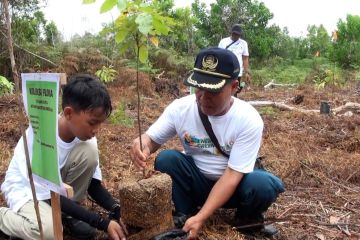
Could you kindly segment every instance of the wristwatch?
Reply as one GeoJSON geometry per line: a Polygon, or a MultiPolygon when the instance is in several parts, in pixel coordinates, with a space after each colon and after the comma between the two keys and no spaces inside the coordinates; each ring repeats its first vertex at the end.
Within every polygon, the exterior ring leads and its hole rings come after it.
{"type": "Polygon", "coordinates": [[[120,213],[121,211],[120,204],[116,203],[111,207],[111,209],[109,213],[109,219],[118,221],[120,218],[120,213]]]}

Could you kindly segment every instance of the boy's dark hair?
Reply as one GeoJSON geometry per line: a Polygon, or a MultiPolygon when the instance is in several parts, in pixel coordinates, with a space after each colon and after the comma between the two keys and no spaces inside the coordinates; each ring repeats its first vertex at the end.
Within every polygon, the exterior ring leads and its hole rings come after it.
{"type": "Polygon", "coordinates": [[[77,74],[73,75],[63,89],[62,102],[62,110],[67,106],[71,106],[77,111],[84,111],[93,110],[99,107],[103,108],[104,112],[105,112],[107,117],[109,117],[112,111],[111,99],[107,90],[103,83],[99,79],[94,76],[87,74],[77,74]]]}

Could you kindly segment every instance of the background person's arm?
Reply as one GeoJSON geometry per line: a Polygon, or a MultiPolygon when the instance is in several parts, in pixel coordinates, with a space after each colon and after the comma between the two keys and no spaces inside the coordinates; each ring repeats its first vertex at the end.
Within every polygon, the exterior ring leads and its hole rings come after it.
{"type": "Polygon", "coordinates": [[[250,83],[251,77],[250,79],[249,64],[249,56],[246,56],[242,55],[243,65],[243,73],[242,77],[245,82],[249,85],[250,83]]]}

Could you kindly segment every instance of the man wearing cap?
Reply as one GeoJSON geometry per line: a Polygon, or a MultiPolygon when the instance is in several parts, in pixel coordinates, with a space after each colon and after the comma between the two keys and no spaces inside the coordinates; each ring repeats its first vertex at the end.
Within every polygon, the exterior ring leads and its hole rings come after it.
{"type": "Polygon", "coordinates": [[[236,24],[232,26],[231,33],[230,37],[223,38],[219,43],[218,47],[220,48],[227,49],[233,52],[236,56],[239,62],[240,68],[239,74],[238,77],[239,83],[239,87],[238,92],[241,91],[242,86],[240,80],[242,80],[242,83],[247,83],[248,85],[250,81],[249,62],[249,56],[248,45],[246,41],[242,39],[241,40],[242,30],[240,24],[236,24]]]}
{"type": "Polygon", "coordinates": [[[140,142],[138,138],[134,140],[130,152],[131,158],[138,168],[143,169],[150,154],[155,152],[164,143],[176,135],[180,138],[184,151],[170,150],[162,150],[155,159],[155,169],[170,175],[173,181],[173,187],[172,198],[177,216],[185,216],[189,217],[181,228],[189,234],[188,239],[195,239],[206,220],[219,208],[237,208],[235,220],[238,224],[245,225],[257,223],[259,227],[251,229],[270,235],[277,232],[275,228],[270,228],[264,224],[263,214],[284,189],[282,181],[267,171],[254,168],[255,163],[261,142],[263,127],[263,122],[257,111],[249,104],[233,96],[238,86],[239,63],[236,57],[231,51],[219,48],[211,48],[203,50],[197,55],[193,73],[184,81],[184,85],[196,87],[196,93],[174,100],[164,111],[157,121],[142,136],[143,151],[140,147],[140,142]],[[219,148],[218,149],[205,129],[200,115],[205,116],[210,123],[214,134],[217,139],[219,148]]]}

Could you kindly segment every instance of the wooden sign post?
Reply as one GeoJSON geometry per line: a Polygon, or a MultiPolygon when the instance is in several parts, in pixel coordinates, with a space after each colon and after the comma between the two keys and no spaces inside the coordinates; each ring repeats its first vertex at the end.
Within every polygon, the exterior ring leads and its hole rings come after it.
{"type": "MultiPolygon", "coordinates": [[[[61,213],[60,196],[59,194],[53,191],[51,191],[51,196],[52,216],[53,220],[54,238],[56,240],[63,240],[63,233],[62,220],[61,213]]],[[[72,198],[73,196],[73,189],[70,185],[64,184],[68,198],[72,198]]]]}

